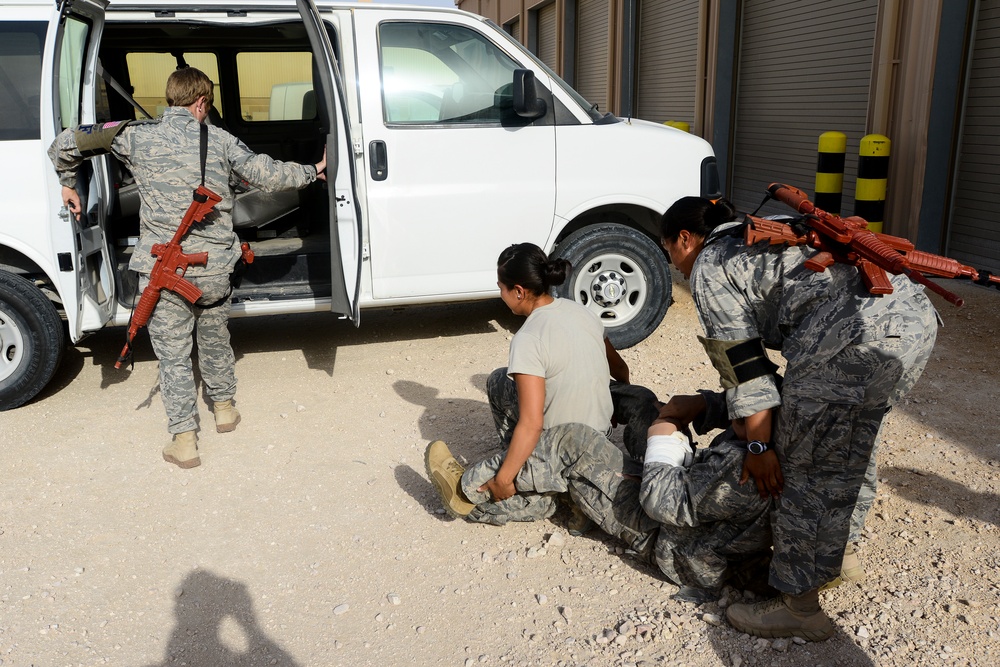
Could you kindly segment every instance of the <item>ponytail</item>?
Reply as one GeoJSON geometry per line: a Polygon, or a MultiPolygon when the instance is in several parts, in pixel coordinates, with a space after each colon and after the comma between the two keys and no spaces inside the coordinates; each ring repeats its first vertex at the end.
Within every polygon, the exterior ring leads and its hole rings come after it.
{"type": "Polygon", "coordinates": [[[552,287],[564,283],[571,269],[571,265],[567,260],[560,258],[550,260],[537,245],[530,243],[513,244],[499,255],[497,268],[498,280],[509,289],[518,285],[537,296],[549,293],[552,287]]]}

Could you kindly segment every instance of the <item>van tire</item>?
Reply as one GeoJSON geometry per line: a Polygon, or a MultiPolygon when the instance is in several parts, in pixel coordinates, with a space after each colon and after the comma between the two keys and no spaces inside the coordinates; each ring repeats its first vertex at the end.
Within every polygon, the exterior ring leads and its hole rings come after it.
{"type": "Polygon", "coordinates": [[[672,290],[671,276],[664,253],[650,238],[638,230],[620,224],[606,223],[583,228],[571,234],[556,247],[552,256],[568,260],[573,267],[564,283],[556,288],[557,296],[573,299],[589,308],[605,323],[607,337],[618,350],[630,347],[650,336],[660,324],[671,302],[672,290]]]}
{"type": "Polygon", "coordinates": [[[0,411],[16,408],[36,396],[52,378],[60,362],[66,340],[62,321],[52,302],[32,283],[22,277],[0,270],[0,411]]]}

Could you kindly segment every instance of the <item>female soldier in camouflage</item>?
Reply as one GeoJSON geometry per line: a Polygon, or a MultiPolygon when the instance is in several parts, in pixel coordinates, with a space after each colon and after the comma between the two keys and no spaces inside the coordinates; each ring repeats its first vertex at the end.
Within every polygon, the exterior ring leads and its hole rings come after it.
{"type": "Polygon", "coordinates": [[[726,609],[730,622],[741,631],[763,637],[798,636],[816,641],[832,635],[834,626],[819,607],[818,588],[838,577],[850,531],[851,520],[885,413],[914,384],[929,357],[936,333],[936,312],[920,288],[901,275],[892,277],[893,293],[876,297],[867,292],[854,266],[835,264],[818,273],[802,265],[817,251],[804,246],[745,246],[732,205],[688,196],[675,203],[663,216],[661,236],[671,261],[691,282],[691,290],[706,337],[702,339],[724,381],[730,418],[745,418],[750,444],[743,465],[743,481],[752,477],[761,495],[778,498],[773,520],[774,553],[768,582],[782,595],[759,604],[735,604],[726,609]],[[764,348],[779,349],[788,363],[780,393],[764,348]]]}
{"type": "MultiPolygon", "coordinates": [[[[197,395],[191,361],[192,333],[196,331],[201,374],[213,403],[217,432],[232,432],[241,418],[232,403],[236,388],[235,361],[228,329],[230,306],[230,275],[242,252],[232,224],[233,192],[230,185],[232,173],[266,191],[302,188],[318,179],[325,179],[326,157],[314,165],[276,161],[265,155],[254,154],[241,141],[221,128],[210,126],[208,132],[204,185],[223,198],[202,224],[194,226],[181,241],[184,254],[208,252],[207,264],[188,268],[185,278],[204,293],[194,305],[167,289],[163,291],[147,327],[160,367],[160,387],[172,440],[163,451],[164,460],[186,469],[200,465],[197,443],[197,395]]],[[[201,71],[190,67],[172,72],[166,85],[167,108],[158,120],[83,126],[65,130],[54,141],[48,152],[59,176],[64,204],[78,217],[82,209],[75,188],[77,171],[84,159],[109,152],[130,168],[141,193],[140,234],[129,267],[139,274],[139,290],[147,286],[155,260],[150,251],[154,244],[168,242],[178,227],[201,177],[200,126],[207,118],[214,99],[213,82],[201,71]]]]}

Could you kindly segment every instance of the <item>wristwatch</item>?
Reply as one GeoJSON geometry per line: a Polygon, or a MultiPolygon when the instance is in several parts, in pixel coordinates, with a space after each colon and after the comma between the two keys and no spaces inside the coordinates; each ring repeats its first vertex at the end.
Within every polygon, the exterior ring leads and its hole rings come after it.
{"type": "Polygon", "coordinates": [[[752,454],[762,454],[770,449],[769,445],[767,443],[757,440],[753,440],[747,443],[747,447],[748,451],[752,454]]]}

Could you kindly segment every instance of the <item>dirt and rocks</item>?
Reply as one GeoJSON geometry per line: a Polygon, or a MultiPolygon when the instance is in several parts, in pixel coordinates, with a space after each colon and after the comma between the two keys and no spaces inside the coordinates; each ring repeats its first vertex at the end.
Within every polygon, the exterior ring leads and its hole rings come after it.
{"type": "MultiPolygon", "coordinates": [[[[35,402],[0,417],[0,665],[100,665],[319,665],[547,665],[824,666],[995,665],[1000,663],[1000,408],[998,404],[1000,293],[965,284],[950,285],[968,301],[960,310],[934,297],[945,322],[932,360],[914,392],[887,419],[880,459],[880,488],[861,555],[869,578],[822,594],[839,632],[825,643],[753,639],[727,627],[724,607],[743,596],[730,588],[718,602],[697,606],[669,599],[676,588],[612,540],[593,532],[579,538],[567,535],[565,510],[548,521],[495,528],[447,519],[422,468],[426,442],[442,438],[466,462],[491,454],[495,445],[483,384],[490,370],[505,363],[509,338],[520,322],[497,302],[365,312],[358,331],[324,314],[233,321],[243,421],[234,433],[201,432],[202,467],[184,471],[161,461],[166,424],[156,386],[156,363],[144,338],[131,374],[112,369],[123,331],[102,331],[70,351],[55,382],[35,402]]],[[[656,334],[624,354],[635,382],[652,388],[662,398],[718,384],[694,337],[699,329],[686,283],[675,275],[674,303],[656,334]]]]}

